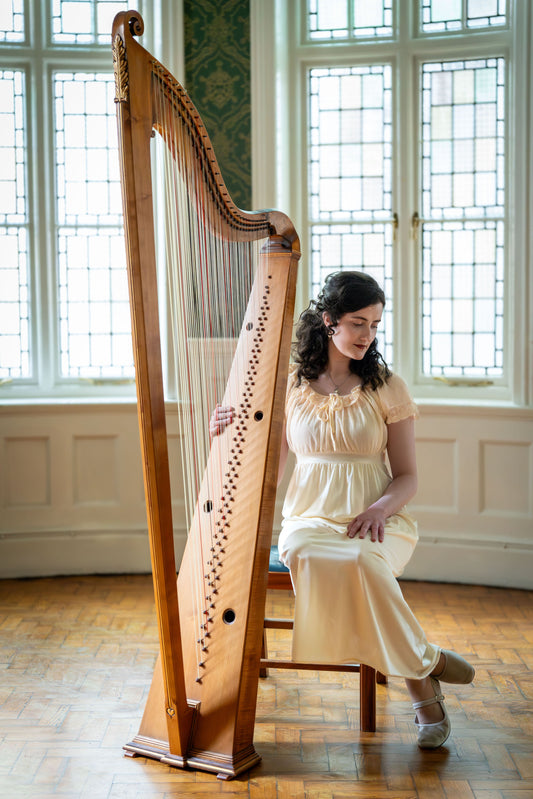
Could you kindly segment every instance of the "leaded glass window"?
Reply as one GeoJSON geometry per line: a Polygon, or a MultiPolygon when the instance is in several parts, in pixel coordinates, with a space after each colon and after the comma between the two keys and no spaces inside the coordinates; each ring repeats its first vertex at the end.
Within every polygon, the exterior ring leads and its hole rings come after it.
{"type": "Polygon", "coordinates": [[[383,286],[387,295],[383,352],[389,361],[401,354],[401,370],[408,363],[412,379],[427,395],[436,386],[464,387],[465,391],[488,385],[503,393],[510,380],[509,315],[514,264],[509,262],[509,137],[513,135],[511,73],[515,69],[512,31],[518,8],[504,0],[397,0],[364,4],[366,14],[384,14],[379,20],[360,27],[366,38],[364,46],[356,47],[358,3],[347,0],[301,0],[308,14],[308,35],[302,54],[308,64],[308,239],[311,257],[310,286],[315,296],[328,273],[337,269],[367,269],[383,286]],[[390,25],[389,42],[379,40],[386,25],[390,25]],[[323,42],[329,42],[328,58],[324,58],[323,42]],[[408,40],[410,59],[403,58],[408,40]],[[430,59],[427,46],[433,41],[430,59]]]}
{"type": "Polygon", "coordinates": [[[423,32],[430,33],[448,32],[470,30],[505,25],[507,21],[507,0],[422,0],[421,6],[421,28],[423,32]]]}
{"type": "Polygon", "coordinates": [[[45,0],[41,3],[29,3],[24,0],[0,0],[0,381],[13,397],[18,390],[49,393],[57,388],[70,393],[69,385],[82,379],[108,385],[132,382],[134,374],[122,218],[111,49],[111,29],[114,15],[132,5],[126,0],[45,0]],[[48,28],[40,24],[40,11],[50,24],[48,28]],[[39,119],[30,129],[30,119],[39,119]]]}
{"type": "Polygon", "coordinates": [[[131,4],[122,0],[53,0],[52,11],[52,42],[59,44],[90,44],[109,45],[111,28],[114,17],[118,12],[126,10],[131,4]]]}
{"type": "Polygon", "coordinates": [[[94,73],[55,73],[54,78],[56,144],[57,220],[58,224],[57,241],[59,261],[59,297],[61,372],[63,376],[107,377],[131,375],[131,341],[122,222],[122,210],[118,168],[113,77],[108,74],[94,73]]]}
{"type": "Polygon", "coordinates": [[[27,378],[31,373],[30,348],[30,288],[28,270],[27,159],[25,132],[25,75],[22,71],[0,70],[0,288],[0,379],[27,378]]]}
{"type": "Polygon", "coordinates": [[[25,37],[24,12],[23,4],[24,0],[3,0],[0,4],[0,43],[5,42],[16,43],[24,41],[25,37]]]}
{"type": "Polygon", "coordinates": [[[311,69],[309,73],[309,192],[311,227],[312,271],[312,289],[315,296],[328,273],[342,269],[360,269],[373,275],[387,292],[388,301],[380,337],[387,358],[391,359],[392,327],[392,249],[394,218],[392,211],[392,67],[387,64],[365,66],[311,69]]]}
{"type": "Polygon", "coordinates": [[[501,377],[503,368],[504,236],[505,186],[504,144],[505,140],[505,61],[500,58],[422,64],[422,121],[423,141],[422,164],[423,371],[426,375],[456,377],[501,377]]]}
{"type": "Polygon", "coordinates": [[[393,33],[393,0],[308,0],[308,37],[315,41],[329,41],[341,39],[390,37],[393,33]]]}

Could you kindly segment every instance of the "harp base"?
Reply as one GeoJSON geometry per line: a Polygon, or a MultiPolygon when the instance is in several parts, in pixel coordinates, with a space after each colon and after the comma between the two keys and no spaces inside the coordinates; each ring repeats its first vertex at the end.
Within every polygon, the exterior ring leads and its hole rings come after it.
{"type": "Polygon", "coordinates": [[[172,754],[168,748],[168,742],[144,736],[137,735],[132,741],[124,745],[125,755],[129,757],[141,756],[153,758],[168,765],[180,768],[198,769],[215,773],[219,779],[229,780],[250,769],[261,761],[261,757],[252,746],[233,757],[211,752],[197,752],[185,758],[172,754]]]}

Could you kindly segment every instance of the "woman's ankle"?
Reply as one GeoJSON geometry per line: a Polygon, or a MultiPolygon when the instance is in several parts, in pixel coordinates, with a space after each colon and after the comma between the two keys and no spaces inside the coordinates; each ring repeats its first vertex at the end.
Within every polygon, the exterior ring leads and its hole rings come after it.
{"type": "Polygon", "coordinates": [[[441,650],[439,659],[436,665],[431,674],[434,678],[438,679],[442,673],[445,667],[446,663],[446,659],[445,654],[441,650]]]}

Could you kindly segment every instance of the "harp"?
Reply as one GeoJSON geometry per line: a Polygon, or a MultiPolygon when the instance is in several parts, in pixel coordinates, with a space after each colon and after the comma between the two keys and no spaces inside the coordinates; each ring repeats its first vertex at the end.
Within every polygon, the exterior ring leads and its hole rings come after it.
{"type": "Polygon", "coordinates": [[[127,754],[153,757],[173,766],[201,768],[228,779],[253,766],[260,758],[254,749],[253,739],[270,544],[291,335],[299,242],[290,220],[282,213],[271,211],[252,213],[239,210],[229,197],[204,126],[182,86],[133,37],[143,34],[143,20],[136,11],[118,13],[112,33],[121,174],[141,445],[160,652],[138,734],[125,747],[127,754]],[[164,248],[169,273],[168,304],[176,337],[172,348],[179,393],[179,438],[190,509],[186,524],[190,529],[176,581],[167,419],[164,399],[155,225],[165,229],[158,241],[158,253],[164,248]],[[236,419],[222,434],[209,441],[208,418],[217,401],[234,407],[236,419]],[[163,176],[165,203],[154,215],[152,149],[159,144],[154,157],[163,176]]]}

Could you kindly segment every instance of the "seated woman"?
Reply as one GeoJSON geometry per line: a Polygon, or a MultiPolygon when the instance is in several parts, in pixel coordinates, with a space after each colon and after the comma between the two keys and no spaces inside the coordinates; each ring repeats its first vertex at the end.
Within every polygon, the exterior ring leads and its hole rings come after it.
{"type": "MultiPolygon", "coordinates": [[[[450,724],[439,682],[471,683],[475,669],[458,655],[430,643],[402,595],[397,579],[412,555],[418,538],[416,523],[404,507],[417,491],[414,426],[417,410],[402,379],[390,371],[377,349],[376,335],[385,304],[384,292],[370,276],[359,272],[340,272],[330,275],[318,297],[299,318],[286,399],[286,427],[280,461],[281,480],[289,448],[296,454],[296,463],[284,503],[282,528],[278,544],[281,560],[289,567],[295,592],[293,658],[310,662],[364,663],[387,675],[404,677],[415,708],[418,746],[433,749],[443,744],[450,734],[450,724]]],[[[233,408],[217,407],[209,425],[214,436],[233,420],[233,408]]]]}

